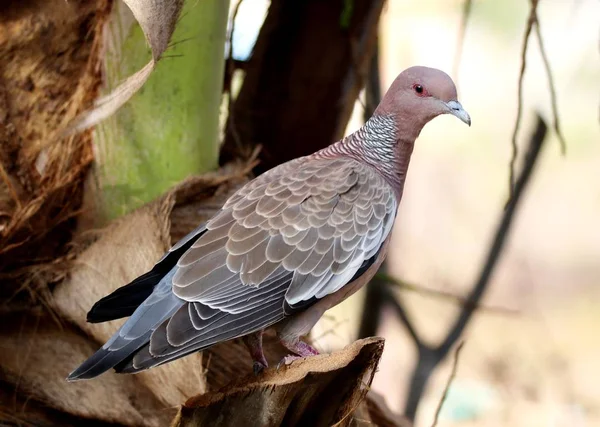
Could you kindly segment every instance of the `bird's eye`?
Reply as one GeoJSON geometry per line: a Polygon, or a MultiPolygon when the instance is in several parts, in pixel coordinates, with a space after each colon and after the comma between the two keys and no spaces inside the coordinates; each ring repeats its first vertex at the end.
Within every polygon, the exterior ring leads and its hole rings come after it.
{"type": "Polygon", "coordinates": [[[415,91],[419,94],[422,94],[423,92],[423,86],[418,84],[414,86],[415,91]]]}

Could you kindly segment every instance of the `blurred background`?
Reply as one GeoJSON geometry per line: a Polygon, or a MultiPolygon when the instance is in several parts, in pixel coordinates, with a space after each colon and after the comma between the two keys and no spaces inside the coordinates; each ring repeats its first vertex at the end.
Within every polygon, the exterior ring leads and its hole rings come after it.
{"type": "MultiPolygon", "coordinates": [[[[314,151],[359,128],[377,100],[401,70],[416,64],[443,69],[455,79],[461,103],[473,118],[471,128],[446,115],[427,124],[416,144],[384,275],[370,297],[367,288],[327,313],[310,335],[319,351],[342,349],[366,331],[386,338],[385,349],[372,386],[399,423],[408,417],[417,426],[430,426],[452,370],[456,345],[464,341],[437,425],[451,426],[600,426],[600,157],[598,36],[600,3],[593,0],[471,0],[315,0],[297,3],[280,0],[187,0],[166,53],[145,85],[122,109],[93,129],[65,138],[60,132],[71,128],[78,115],[144,65],[156,51],[124,3],[117,1],[28,2],[8,2],[0,7],[0,165],[0,269],[3,325],[0,389],[6,420],[25,422],[27,400],[70,414],[57,425],[78,425],[79,417],[126,425],[163,425],[164,418],[150,416],[134,404],[108,414],[62,390],[66,372],[26,374],[33,362],[20,352],[39,344],[38,329],[21,318],[53,319],[52,341],[74,343],[72,368],[110,333],[85,324],[84,316],[92,301],[145,271],[171,242],[160,242],[133,267],[108,269],[88,297],[91,277],[78,275],[81,268],[95,268],[104,251],[115,252],[115,242],[98,240],[97,231],[119,216],[135,214],[162,195],[174,191],[175,214],[168,214],[173,242],[211,212],[247,178],[291,158],[314,151]],[[538,113],[549,128],[481,301],[439,362],[426,361],[465,308],[464,300],[478,280],[509,198],[511,141],[518,112],[518,86],[524,37],[533,5],[537,8],[537,21],[552,74],[560,126],[567,147],[564,156],[555,130],[549,83],[534,25],[527,48],[516,169],[519,176],[538,113]],[[432,369],[431,378],[413,380],[418,361],[432,369]],[[420,342],[420,352],[400,313],[406,316],[420,342]],[[176,186],[186,177],[195,190],[176,186]],[[89,259],[89,254],[101,241],[105,247],[89,259]],[[23,330],[34,332],[22,339],[23,330]]],[[[170,407],[198,392],[196,382],[164,396],[143,380],[151,402],[170,407]]],[[[136,236],[118,246],[120,258],[137,257],[136,236]]],[[[137,386],[110,383],[94,397],[115,388],[138,390],[137,386]]]]}
{"type": "MultiPolygon", "coordinates": [[[[561,156],[558,137],[550,131],[483,302],[487,306],[511,308],[515,314],[478,311],[467,328],[457,373],[441,416],[444,425],[511,426],[591,426],[600,424],[600,362],[600,312],[597,306],[600,288],[600,130],[598,125],[600,76],[597,35],[600,10],[598,2],[541,1],[538,10],[541,31],[554,75],[561,124],[568,146],[566,156],[561,156]]],[[[470,129],[449,117],[442,117],[428,124],[417,141],[388,259],[389,274],[412,283],[465,295],[476,281],[508,197],[508,166],[511,154],[510,143],[517,111],[517,88],[524,28],[529,11],[529,2],[512,0],[504,2],[474,1],[466,32],[461,61],[455,77],[461,102],[473,117],[470,129]]],[[[392,81],[398,71],[417,63],[453,72],[464,1],[389,1],[383,10],[380,31],[380,66],[383,91],[392,81]]],[[[385,309],[378,334],[386,337],[386,348],[374,386],[394,411],[403,412],[410,375],[417,358],[414,344],[392,309],[385,309]]],[[[522,151],[534,125],[534,112],[538,110],[550,124],[552,116],[548,83],[536,40],[532,36],[527,56],[527,68],[524,80],[522,130],[519,140],[522,151]]],[[[435,343],[444,338],[459,309],[455,304],[404,291],[400,294],[417,330],[426,342],[435,343]]],[[[359,300],[354,298],[335,309],[335,319],[321,321],[321,331],[334,328],[336,337],[329,335],[318,341],[325,347],[338,346],[357,336],[359,300]]],[[[435,372],[419,407],[416,425],[429,426],[452,366],[448,359],[435,372]]],[[[360,126],[362,106],[358,103],[349,130],[360,126]]]]}

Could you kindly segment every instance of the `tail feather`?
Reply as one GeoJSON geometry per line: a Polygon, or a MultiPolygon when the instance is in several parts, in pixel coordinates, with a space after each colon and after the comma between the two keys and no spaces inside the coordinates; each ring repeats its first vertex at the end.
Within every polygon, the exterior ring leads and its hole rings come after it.
{"type": "Polygon", "coordinates": [[[127,359],[140,348],[144,346],[148,341],[152,332],[150,330],[148,333],[117,350],[110,350],[103,347],[101,348],[83,363],[79,367],[69,374],[66,380],[73,381],[89,379],[93,378],[107,371],[127,359]]]}
{"type": "Polygon", "coordinates": [[[151,271],[139,277],[129,284],[122,287],[116,290],[112,293],[96,302],[87,314],[87,322],[92,323],[99,323],[126,317],[131,316],[138,306],[140,305],[149,297],[157,283],[161,280],[165,273],[159,273],[151,271]]]}
{"type": "Polygon", "coordinates": [[[128,284],[118,289],[96,302],[87,314],[87,322],[92,323],[99,323],[131,316],[135,311],[151,294],[156,286],[168,272],[172,270],[175,266],[180,258],[205,231],[205,225],[203,224],[191,232],[171,248],[169,252],[164,255],[150,271],[140,276],[128,284]]]}
{"type": "Polygon", "coordinates": [[[131,357],[141,348],[148,343],[154,330],[182,306],[184,302],[171,292],[172,280],[175,268],[161,280],[145,303],[141,304],[132,315],[110,339],[94,354],[68,376],[67,380],[71,381],[96,377],[131,357]]]}

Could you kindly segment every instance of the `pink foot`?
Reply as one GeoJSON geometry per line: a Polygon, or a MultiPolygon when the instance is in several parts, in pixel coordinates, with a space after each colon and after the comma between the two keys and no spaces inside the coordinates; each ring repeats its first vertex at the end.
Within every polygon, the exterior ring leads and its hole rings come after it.
{"type": "Polygon", "coordinates": [[[292,353],[281,360],[277,366],[278,370],[282,365],[290,365],[293,361],[307,357],[317,355],[320,353],[314,348],[305,342],[298,340],[294,341],[282,340],[281,341],[282,345],[292,353]]]}

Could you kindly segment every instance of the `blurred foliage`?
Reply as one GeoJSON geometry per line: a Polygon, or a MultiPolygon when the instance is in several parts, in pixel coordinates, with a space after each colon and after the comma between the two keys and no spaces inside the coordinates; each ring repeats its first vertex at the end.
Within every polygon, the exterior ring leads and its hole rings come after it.
{"type": "MultiPolygon", "coordinates": [[[[523,28],[530,6],[530,2],[526,0],[484,1],[479,1],[475,0],[472,9],[472,20],[485,27],[496,36],[503,39],[507,39],[522,38],[523,28]]],[[[461,2],[458,2],[458,6],[462,7],[461,2]]]]}

